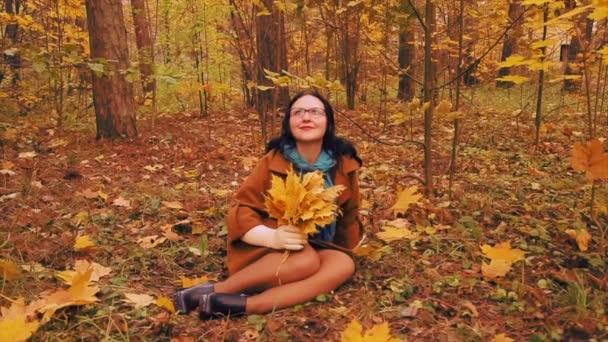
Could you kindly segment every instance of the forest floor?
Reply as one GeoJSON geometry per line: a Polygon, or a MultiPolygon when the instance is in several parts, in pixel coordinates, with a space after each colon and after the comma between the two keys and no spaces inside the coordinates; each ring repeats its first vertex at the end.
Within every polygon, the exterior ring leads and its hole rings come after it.
{"type": "Polygon", "coordinates": [[[111,273],[98,281],[97,303],[60,309],[33,334],[32,341],[336,341],[354,318],[366,329],[386,321],[393,336],[408,341],[489,341],[501,333],[515,341],[608,340],[606,246],[608,192],[604,183],[596,185],[594,217],[589,214],[591,187],[583,174],[572,171],[569,160],[574,142],[584,140],[584,115],[568,106],[547,115],[539,146],[534,146],[533,117],[528,113],[517,115],[494,99],[505,96],[505,92],[468,105],[463,123],[451,199],[447,171],[452,135],[451,122],[438,116],[435,120],[435,187],[432,198],[426,198],[398,218],[390,209],[399,190],[416,185],[422,174],[422,149],[403,140],[422,138],[421,118],[415,118],[412,132],[408,121],[398,126],[384,125],[372,109],[364,107],[337,115],[338,133],[354,141],[365,164],[360,173],[367,244],[375,251],[369,255],[356,257],[357,271],[352,281],[305,304],[263,315],[205,321],[193,316],[177,316],[154,304],[137,307],[125,299],[125,292],[170,297],[182,283],[179,277],[221,279],[227,276],[225,264],[225,216],[230,197],[262,153],[258,123],[243,111],[214,112],[208,120],[184,113],[160,115],[153,130],[150,120],[139,120],[140,138],[130,142],[95,141],[92,122],[66,132],[57,131],[46,117],[1,117],[0,232],[0,257],[19,266],[18,275],[2,277],[0,306],[10,307],[9,300],[23,296],[28,304],[49,291],[67,287],[55,272],[72,269],[79,258],[111,268],[111,273]],[[480,246],[508,242],[527,253],[504,277],[488,281],[480,270],[484,259],[480,246]],[[387,243],[375,235],[397,218],[418,236],[387,243]],[[581,251],[575,240],[564,233],[568,229],[586,229],[592,237],[587,251],[581,251]],[[76,251],[74,247],[76,236],[88,235],[97,246],[76,251]]]}

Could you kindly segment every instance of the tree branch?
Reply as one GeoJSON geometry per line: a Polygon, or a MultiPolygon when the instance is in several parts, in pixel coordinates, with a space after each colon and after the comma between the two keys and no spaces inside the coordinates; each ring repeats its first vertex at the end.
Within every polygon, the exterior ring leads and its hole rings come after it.
{"type": "MultiPolygon", "coordinates": [[[[426,33],[427,29],[427,28],[419,13],[414,5],[411,0],[407,0],[409,5],[417,18],[424,32],[426,33]]],[[[430,0],[426,0],[428,1],[430,0]]]]}
{"type": "MultiPolygon", "coordinates": [[[[334,108],[334,112],[338,113],[356,126],[358,128],[366,135],[374,141],[381,144],[389,146],[398,147],[402,147],[402,144],[397,144],[388,142],[380,139],[374,136],[369,133],[360,125],[346,114],[334,108]]],[[[419,145],[419,146],[424,147],[424,143],[422,142],[417,141],[413,140],[406,140],[402,143],[405,144],[409,143],[419,145]]]]}
{"type": "Polygon", "coordinates": [[[440,86],[433,88],[433,90],[437,90],[445,87],[451,84],[462,77],[466,73],[468,72],[476,65],[486,56],[491,52],[491,51],[504,37],[518,21],[522,20],[525,14],[530,7],[523,10],[520,16],[513,21],[509,24],[501,35],[482,55],[473,62],[466,68],[462,69],[460,73],[451,80],[447,82],[440,86]]]}

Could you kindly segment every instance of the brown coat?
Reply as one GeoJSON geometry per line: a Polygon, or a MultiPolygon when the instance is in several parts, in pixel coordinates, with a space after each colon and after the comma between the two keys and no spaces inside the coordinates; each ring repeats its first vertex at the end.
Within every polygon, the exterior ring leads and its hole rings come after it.
{"type": "MultiPolygon", "coordinates": [[[[269,217],[264,208],[264,197],[271,184],[271,174],[276,174],[285,176],[291,164],[279,152],[271,151],[262,158],[239,189],[234,197],[229,209],[227,218],[228,238],[227,252],[229,273],[232,274],[262,257],[273,250],[268,248],[255,246],[243,242],[240,238],[248,231],[258,225],[262,224],[275,229],[277,225],[276,220],[269,217]]],[[[337,221],[334,243],[347,249],[353,249],[361,239],[362,227],[358,217],[358,212],[360,200],[358,177],[359,162],[349,157],[342,157],[341,164],[335,175],[334,184],[344,185],[345,189],[341,194],[338,199],[342,214],[337,221]]]]}

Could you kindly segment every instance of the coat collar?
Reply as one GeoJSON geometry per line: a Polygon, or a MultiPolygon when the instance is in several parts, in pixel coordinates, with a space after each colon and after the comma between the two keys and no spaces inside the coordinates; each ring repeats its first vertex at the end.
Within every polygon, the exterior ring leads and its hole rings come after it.
{"type": "MultiPolygon", "coordinates": [[[[272,171],[283,174],[286,174],[290,166],[290,162],[286,160],[282,154],[275,150],[268,153],[269,161],[269,169],[272,171]]],[[[343,156],[341,161],[341,165],[340,169],[345,175],[360,168],[360,164],[356,160],[352,158],[343,156]]]]}

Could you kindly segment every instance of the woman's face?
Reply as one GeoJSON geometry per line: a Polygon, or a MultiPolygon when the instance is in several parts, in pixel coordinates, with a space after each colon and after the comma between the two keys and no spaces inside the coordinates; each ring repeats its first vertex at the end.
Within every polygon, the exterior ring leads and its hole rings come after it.
{"type": "Polygon", "coordinates": [[[323,103],[316,97],[311,95],[305,95],[294,102],[291,108],[289,125],[293,136],[298,143],[322,143],[327,127],[327,119],[323,103]]]}

